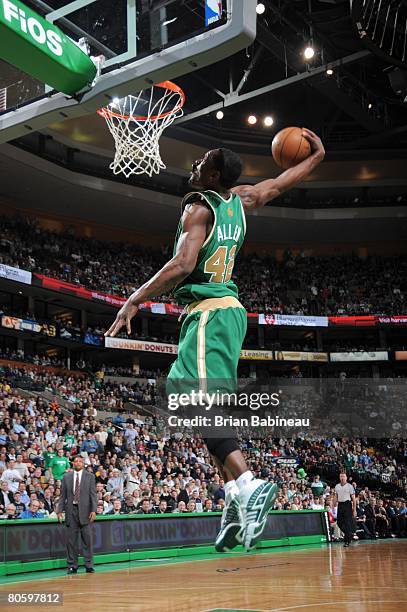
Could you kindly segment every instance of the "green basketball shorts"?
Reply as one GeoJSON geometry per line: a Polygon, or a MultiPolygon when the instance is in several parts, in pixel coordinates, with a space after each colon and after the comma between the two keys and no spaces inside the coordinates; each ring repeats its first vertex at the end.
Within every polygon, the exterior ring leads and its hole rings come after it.
{"type": "Polygon", "coordinates": [[[246,310],[236,298],[231,296],[227,296],[220,298],[209,298],[190,304],[186,309],[187,315],[182,325],[178,348],[178,355],[169,372],[167,384],[167,391],[189,392],[191,388],[210,392],[218,389],[231,392],[235,390],[237,379],[237,369],[241,348],[247,331],[247,319],[246,310]]]}

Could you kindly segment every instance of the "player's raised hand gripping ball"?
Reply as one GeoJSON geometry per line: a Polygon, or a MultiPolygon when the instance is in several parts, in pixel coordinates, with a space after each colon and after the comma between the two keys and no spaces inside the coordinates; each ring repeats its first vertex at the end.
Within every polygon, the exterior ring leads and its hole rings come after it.
{"type": "Polygon", "coordinates": [[[277,165],[283,169],[291,168],[304,160],[312,153],[312,148],[306,133],[311,131],[298,127],[287,127],[277,133],[272,142],[272,155],[277,165]]]}

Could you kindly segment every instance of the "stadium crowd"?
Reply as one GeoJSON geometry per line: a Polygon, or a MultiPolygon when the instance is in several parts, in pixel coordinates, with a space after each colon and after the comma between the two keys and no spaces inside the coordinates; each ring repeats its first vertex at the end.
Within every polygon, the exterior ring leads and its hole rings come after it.
{"type": "MultiPolygon", "coordinates": [[[[115,412],[123,392],[110,383],[83,378],[52,375],[42,367],[30,373],[34,380],[54,396],[47,400],[40,391],[24,396],[15,383],[18,372],[5,371],[0,378],[0,519],[55,517],[63,473],[71,468],[72,459],[79,453],[84,457],[86,468],[95,474],[97,491],[97,513],[106,515],[221,511],[224,507],[225,493],[222,476],[214,465],[201,438],[180,432],[171,435],[162,428],[161,417],[153,411],[142,414],[136,413],[101,419],[94,407],[99,392],[115,412]],[[63,408],[64,398],[72,404],[72,412],[63,408]]],[[[241,437],[242,448],[249,466],[255,475],[277,482],[281,487],[275,509],[328,509],[334,538],[340,538],[332,492],[340,466],[345,468],[357,492],[358,514],[355,537],[406,537],[407,443],[401,438],[375,440],[324,438],[299,436],[294,439],[241,437]]]]}
{"type": "Polygon", "coordinates": [[[106,379],[104,370],[100,369],[94,373],[64,370],[56,372],[52,366],[50,369],[38,367],[34,369],[11,364],[0,368],[3,376],[14,385],[29,390],[33,388],[50,393],[58,407],[58,401],[62,404],[68,403],[73,411],[80,415],[84,411],[84,416],[92,415],[96,416],[98,410],[111,410],[122,411],[126,402],[142,405],[150,405],[154,403],[154,385],[148,382],[143,378],[130,383],[125,380],[121,381],[106,379]]]}
{"type": "MultiPolygon", "coordinates": [[[[363,259],[354,255],[330,257],[308,257],[305,252],[296,255],[286,251],[282,262],[270,257],[260,257],[254,254],[242,256],[237,260],[234,277],[240,289],[240,296],[247,310],[260,312],[316,315],[321,314],[405,314],[407,287],[407,256],[385,257],[371,256],[363,259]]],[[[76,237],[72,231],[60,234],[42,229],[34,222],[20,218],[1,217],[0,222],[0,263],[53,277],[92,289],[126,297],[156,272],[170,258],[170,244],[160,251],[134,245],[76,237]],[[131,261],[131,282],[129,282],[129,261],[131,261]]],[[[160,301],[171,301],[169,294],[160,297],[160,301]]]]}

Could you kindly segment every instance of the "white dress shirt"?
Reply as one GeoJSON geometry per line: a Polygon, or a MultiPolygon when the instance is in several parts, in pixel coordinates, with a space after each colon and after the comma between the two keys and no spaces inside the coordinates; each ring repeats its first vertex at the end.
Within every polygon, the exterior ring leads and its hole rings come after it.
{"type": "Polygon", "coordinates": [[[82,475],[83,473],[83,469],[79,471],[74,471],[73,486],[73,491],[75,494],[75,487],[77,479],[78,474],[79,476],[79,488],[81,484],[82,475]]]}

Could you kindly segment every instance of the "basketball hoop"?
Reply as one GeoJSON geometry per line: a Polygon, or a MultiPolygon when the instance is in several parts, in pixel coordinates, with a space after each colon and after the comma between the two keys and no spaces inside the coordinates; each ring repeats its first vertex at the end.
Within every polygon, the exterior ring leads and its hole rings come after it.
{"type": "Polygon", "coordinates": [[[100,116],[104,117],[115,142],[116,153],[110,167],[115,175],[122,173],[128,178],[133,174],[139,175],[144,173],[151,177],[153,174],[157,174],[166,167],[161,158],[159,147],[159,140],[164,130],[177,118],[183,115],[183,107],[185,100],[185,95],[181,88],[170,81],[167,81],[154,85],[150,89],[141,91],[135,96],[129,95],[121,99],[115,99],[106,107],[102,108],[97,111],[100,116]]]}

